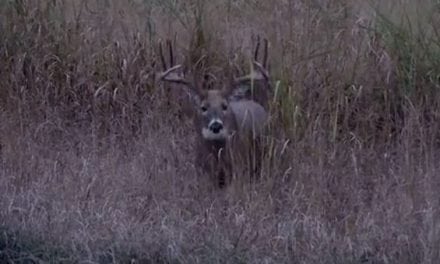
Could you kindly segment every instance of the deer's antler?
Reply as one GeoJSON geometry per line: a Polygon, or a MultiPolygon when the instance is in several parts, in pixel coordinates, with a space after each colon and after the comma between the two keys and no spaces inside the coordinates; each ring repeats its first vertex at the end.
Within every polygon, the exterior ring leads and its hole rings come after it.
{"type": "Polygon", "coordinates": [[[267,39],[264,39],[264,50],[262,63],[258,62],[259,57],[260,43],[260,39],[258,36],[256,47],[254,53],[254,58],[252,62],[253,68],[251,73],[247,75],[239,77],[234,79],[234,83],[238,85],[244,83],[251,81],[264,81],[269,82],[269,74],[267,70],[268,50],[268,43],[267,39]]]}
{"type": "Polygon", "coordinates": [[[163,69],[163,71],[158,74],[158,78],[156,78],[160,81],[163,81],[186,85],[187,86],[191,86],[191,82],[185,78],[183,74],[181,73],[176,72],[182,68],[181,64],[175,65],[174,64],[175,60],[174,59],[174,54],[172,45],[170,40],[167,40],[167,45],[169,53],[169,65],[167,65],[164,54],[163,53],[162,43],[159,44],[159,54],[163,69]]]}

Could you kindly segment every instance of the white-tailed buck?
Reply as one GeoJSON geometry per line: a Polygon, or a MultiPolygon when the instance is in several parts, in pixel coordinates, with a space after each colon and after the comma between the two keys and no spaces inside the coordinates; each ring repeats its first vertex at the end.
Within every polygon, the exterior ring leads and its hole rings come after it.
{"type": "MultiPolygon", "coordinates": [[[[196,160],[197,166],[215,178],[219,186],[223,186],[231,180],[234,172],[239,173],[238,168],[247,167],[247,171],[253,174],[259,172],[259,160],[261,156],[260,137],[264,131],[268,118],[268,113],[263,105],[268,105],[263,101],[268,96],[254,97],[254,95],[267,95],[269,91],[260,91],[253,93],[243,87],[252,83],[262,82],[265,89],[269,89],[269,77],[265,67],[267,60],[267,42],[266,40],[263,64],[257,63],[258,55],[253,62],[254,67],[251,73],[243,77],[233,78],[231,69],[224,77],[218,80],[205,74],[200,79],[200,74],[193,72],[190,80],[181,71],[181,65],[174,65],[173,53],[170,45],[170,64],[167,66],[160,47],[160,55],[164,70],[159,75],[159,80],[182,85],[194,107],[194,123],[197,133],[196,160]]],[[[257,46],[255,54],[258,54],[259,44],[257,46]]]]}

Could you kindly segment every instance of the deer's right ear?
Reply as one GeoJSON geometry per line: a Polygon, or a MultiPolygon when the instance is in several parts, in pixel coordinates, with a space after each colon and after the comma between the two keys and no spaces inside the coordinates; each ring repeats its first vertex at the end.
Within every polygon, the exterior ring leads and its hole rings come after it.
{"type": "Polygon", "coordinates": [[[188,89],[189,93],[188,93],[190,97],[192,102],[194,103],[195,107],[200,107],[204,98],[206,98],[207,94],[206,90],[201,89],[200,86],[198,86],[196,81],[194,81],[195,84],[188,89]]]}
{"type": "Polygon", "coordinates": [[[195,93],[190,93],[189,95],[191,99],[191,100],[196,108],[200,106],[201,104],[201,98],[199,94],[195,93]]]}
{"type": "Polygon", "coordinates": [[[235,85],[235,86],[232,90],[232,91],[227,98],[228,98],[229,101],[238,101],[244,99],[249,92],[250,88],[248,85],[235,85]]]}

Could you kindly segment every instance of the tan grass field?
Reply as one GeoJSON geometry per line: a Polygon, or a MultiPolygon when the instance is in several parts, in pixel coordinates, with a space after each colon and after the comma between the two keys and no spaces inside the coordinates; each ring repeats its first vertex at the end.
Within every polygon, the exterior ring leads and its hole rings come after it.
{"type": "Polygon", "coordinates": [[[255,0],[136,0],[50,1],[2,0],[0,6],[0,263],[352,263],[440,263],[440,31],[440,7],[437,1],[279,0],[275,1],[255,0]],[[175,98],[167,98],[166,87],[155,82],[155,73],[160,71],[157,50],[159,42],[171,39],[176,46],[178,60],[188,64],[206,54],[209,66],[220,67],[233,60],[245,73],[249,68],[249,58],[258,35],[269,40],[270,72],[275,94],[271,101],[270,130],[266,137],[266,154],[261,180],[238,179],[225,189],[215,189],[208,179],[197,177],[194,161],[194,132],[190,118],[182,114],[182,107],[175,98]]]}

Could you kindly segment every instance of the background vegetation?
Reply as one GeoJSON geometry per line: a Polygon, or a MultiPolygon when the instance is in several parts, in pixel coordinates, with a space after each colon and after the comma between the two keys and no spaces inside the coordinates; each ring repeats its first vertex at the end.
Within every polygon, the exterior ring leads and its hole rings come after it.
{"type": "Polygon", "coordinates": [[[0,187],[0,263],[438,263],[440,244],[439,196],[440,82],[440,6],[437,0],[413,1],[299,0],[295,1],[235,0],[141,0],[48,1],[2,0],[0,4],[0,126],[1,152],[0,187]],[[189,62],[209,53],[209,62],[215,67],[234,57],[245,73],[256,34],[270,41],[270,71],[276,92],[271,103],[271,133],[267,136],[268,156],[264,162],[262,179],[254,182],[238,181],[225,190],[214,190],[207,180],[196,177],[193,152],[194,135],[190,119],[181,113],[183,108],[167,95],[165,87],[155,85],[154,76],[157,70],[157,43],[172,38],[180,61],[189,62]]]}

